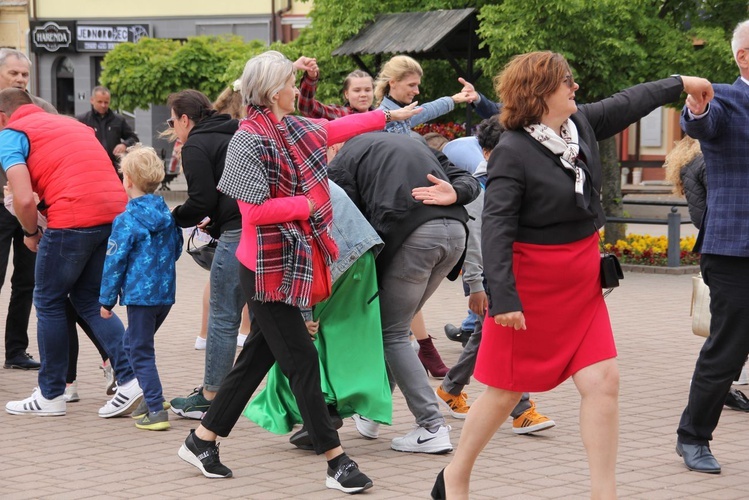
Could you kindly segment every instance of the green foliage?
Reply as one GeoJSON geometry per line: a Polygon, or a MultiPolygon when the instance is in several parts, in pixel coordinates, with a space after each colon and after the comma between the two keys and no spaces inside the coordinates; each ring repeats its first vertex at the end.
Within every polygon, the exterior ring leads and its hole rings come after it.
{"type": "Polygon", "coordinates": [[[242,65],[249,57],[265,49],[264,44],[258,40],[246,44],[240,37],[197,36],[182,42],[166,39],[143,38],[139,42],[121,44],[107,54],[103,61],[102,84],[108,86],[112,92],[113,107],[132,111],[137,107],[146,108],[151,104],[164,104],[170,93],[189,88],[197,89],[214,99],[226,86],[241,75],[241,70],[233,75],[227,71],[233,61],[240,61],[242,65]]]}

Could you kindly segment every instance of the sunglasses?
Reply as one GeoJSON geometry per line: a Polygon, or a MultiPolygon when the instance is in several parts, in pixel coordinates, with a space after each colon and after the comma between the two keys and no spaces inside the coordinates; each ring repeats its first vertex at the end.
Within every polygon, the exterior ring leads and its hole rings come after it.
{"type": "Polygon", "coordinates": [[[174,126],[175,120],[172,118],[168,119],[167,118],[166,122],[169,128],[174,128],[174,126]]]}
{"type": "Polygon", "coordinates": [[[570,88],[573,88],[575,84],[575,81],[572,75],[568,75],[564,78],[563,82],[570,88]]]}

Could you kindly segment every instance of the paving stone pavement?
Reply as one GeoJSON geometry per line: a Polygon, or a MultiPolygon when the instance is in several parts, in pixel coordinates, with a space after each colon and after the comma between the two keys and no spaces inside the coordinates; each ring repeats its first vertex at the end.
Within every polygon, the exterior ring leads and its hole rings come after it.
{"type": "MultiPolygon", "coordinates": [[[[136,429],[131,418],[101,419],[96,412],[105,401],[104,382],[94,347],[81,335],[78,379],[81,402],[69,404],[66,416],[45,418],[10,415],[0,410],[0,429],[4,439],[0,472],[0,499],[157,498],[245,498],[260,499],[344,497],[342,493],[324,488],[325,468],[324,458],[292,448],[285,437],[271,434],[243,418],[221,446],[222,461],[233,469],[235,478],[209,480],[177,457],[177,450],[195,421],[172,418],[169,432],[149,432],[136,429]]],[[[620,417],[621,433],[618,460],[618,490],[620,498],[645,499],[695,498],[722,499],[749,498],[749,415],[725,409],[711,448],[724,468],[720,476],[688,472],[674,451],[676,425],[686,401],[690,377],[702,340],[691,334],[689,312],[691,276],[627,273],[622,285],[607,298],[619,350],[621,377],[620,417]]],[[[472,481],[471,498],[544,499],[589,497],[588,467],[578,431],[579,396],[570,380],[550,392],[533,395],[540,411],[557,421],[554,428],[533,436],[513,435],[509,421],[499,431],[477,462],[472,481]]],[[[413,420],[399,391],[395,392],[394,426],[382,429],[379,440],[363,440],[349,419],[340,432],[345,449],[374,481],[375,487],[363,495],[368,498],[427,498],[437,473],[451,457],[399,453],[389,449],[390,439],[410,431],[413,420]]],[[[156,338],[157,361],[167,399],[185,394],[202,381],[204,352],[192,349],[199,328],[201,293],[209,275],[185,256],[178,263],[178,301],[156,338]]],[[[467,307],[459,283],[445,282],[425,308],[427,325],[448,365],[457,359],[461,345],[448,341],[441,332],[444,323],[461,321],[467,307]]],[[[0,369],[0,402],[28,397],[36,383],[36,372],[0,369]]],[[[10,287],[4,286],[0,298],[0,324],[4,324],[10,287]]],[[[448,417],[453,443],[457,446],[463,422],[448,417]]],[[[474,382],[466,389],[472,402],[482,390],[481,385],[474,382]]],[[[35,334],[28,349],[38,358],[35,334]]],[[[115,311],[123,317],[124,310],[118,306],[115,311]]],[[[29,331],[35,332],[35,318],[29,331]]]]}

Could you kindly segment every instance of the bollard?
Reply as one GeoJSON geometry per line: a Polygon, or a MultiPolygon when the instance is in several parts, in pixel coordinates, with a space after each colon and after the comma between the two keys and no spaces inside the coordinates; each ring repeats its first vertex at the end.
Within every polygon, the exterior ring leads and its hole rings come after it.
{"type": "Polygon", "coordinates": [[[671,207],[671,213],[668,214],[668,232],[667,267],[679,267],[680,263],[680,234],[681,216],[678,212],[677,207],[671,207]]]}

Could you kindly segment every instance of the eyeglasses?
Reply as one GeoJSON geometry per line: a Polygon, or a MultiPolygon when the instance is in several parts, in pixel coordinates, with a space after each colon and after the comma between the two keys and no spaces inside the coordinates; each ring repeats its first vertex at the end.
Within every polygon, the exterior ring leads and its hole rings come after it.
{"type": "Polygon", "coordinates": [[[174,128],[174,126],[175,120],[172,118],[168,119],[167,118],[166,122],[169,128],[174,128]]]}
{"type": "Polygon", "coordinates": [[[568,75],[564,78],[563,82],[570,88],[573,88],[575,84],[575,81],[572,75],[568,75]]]}

